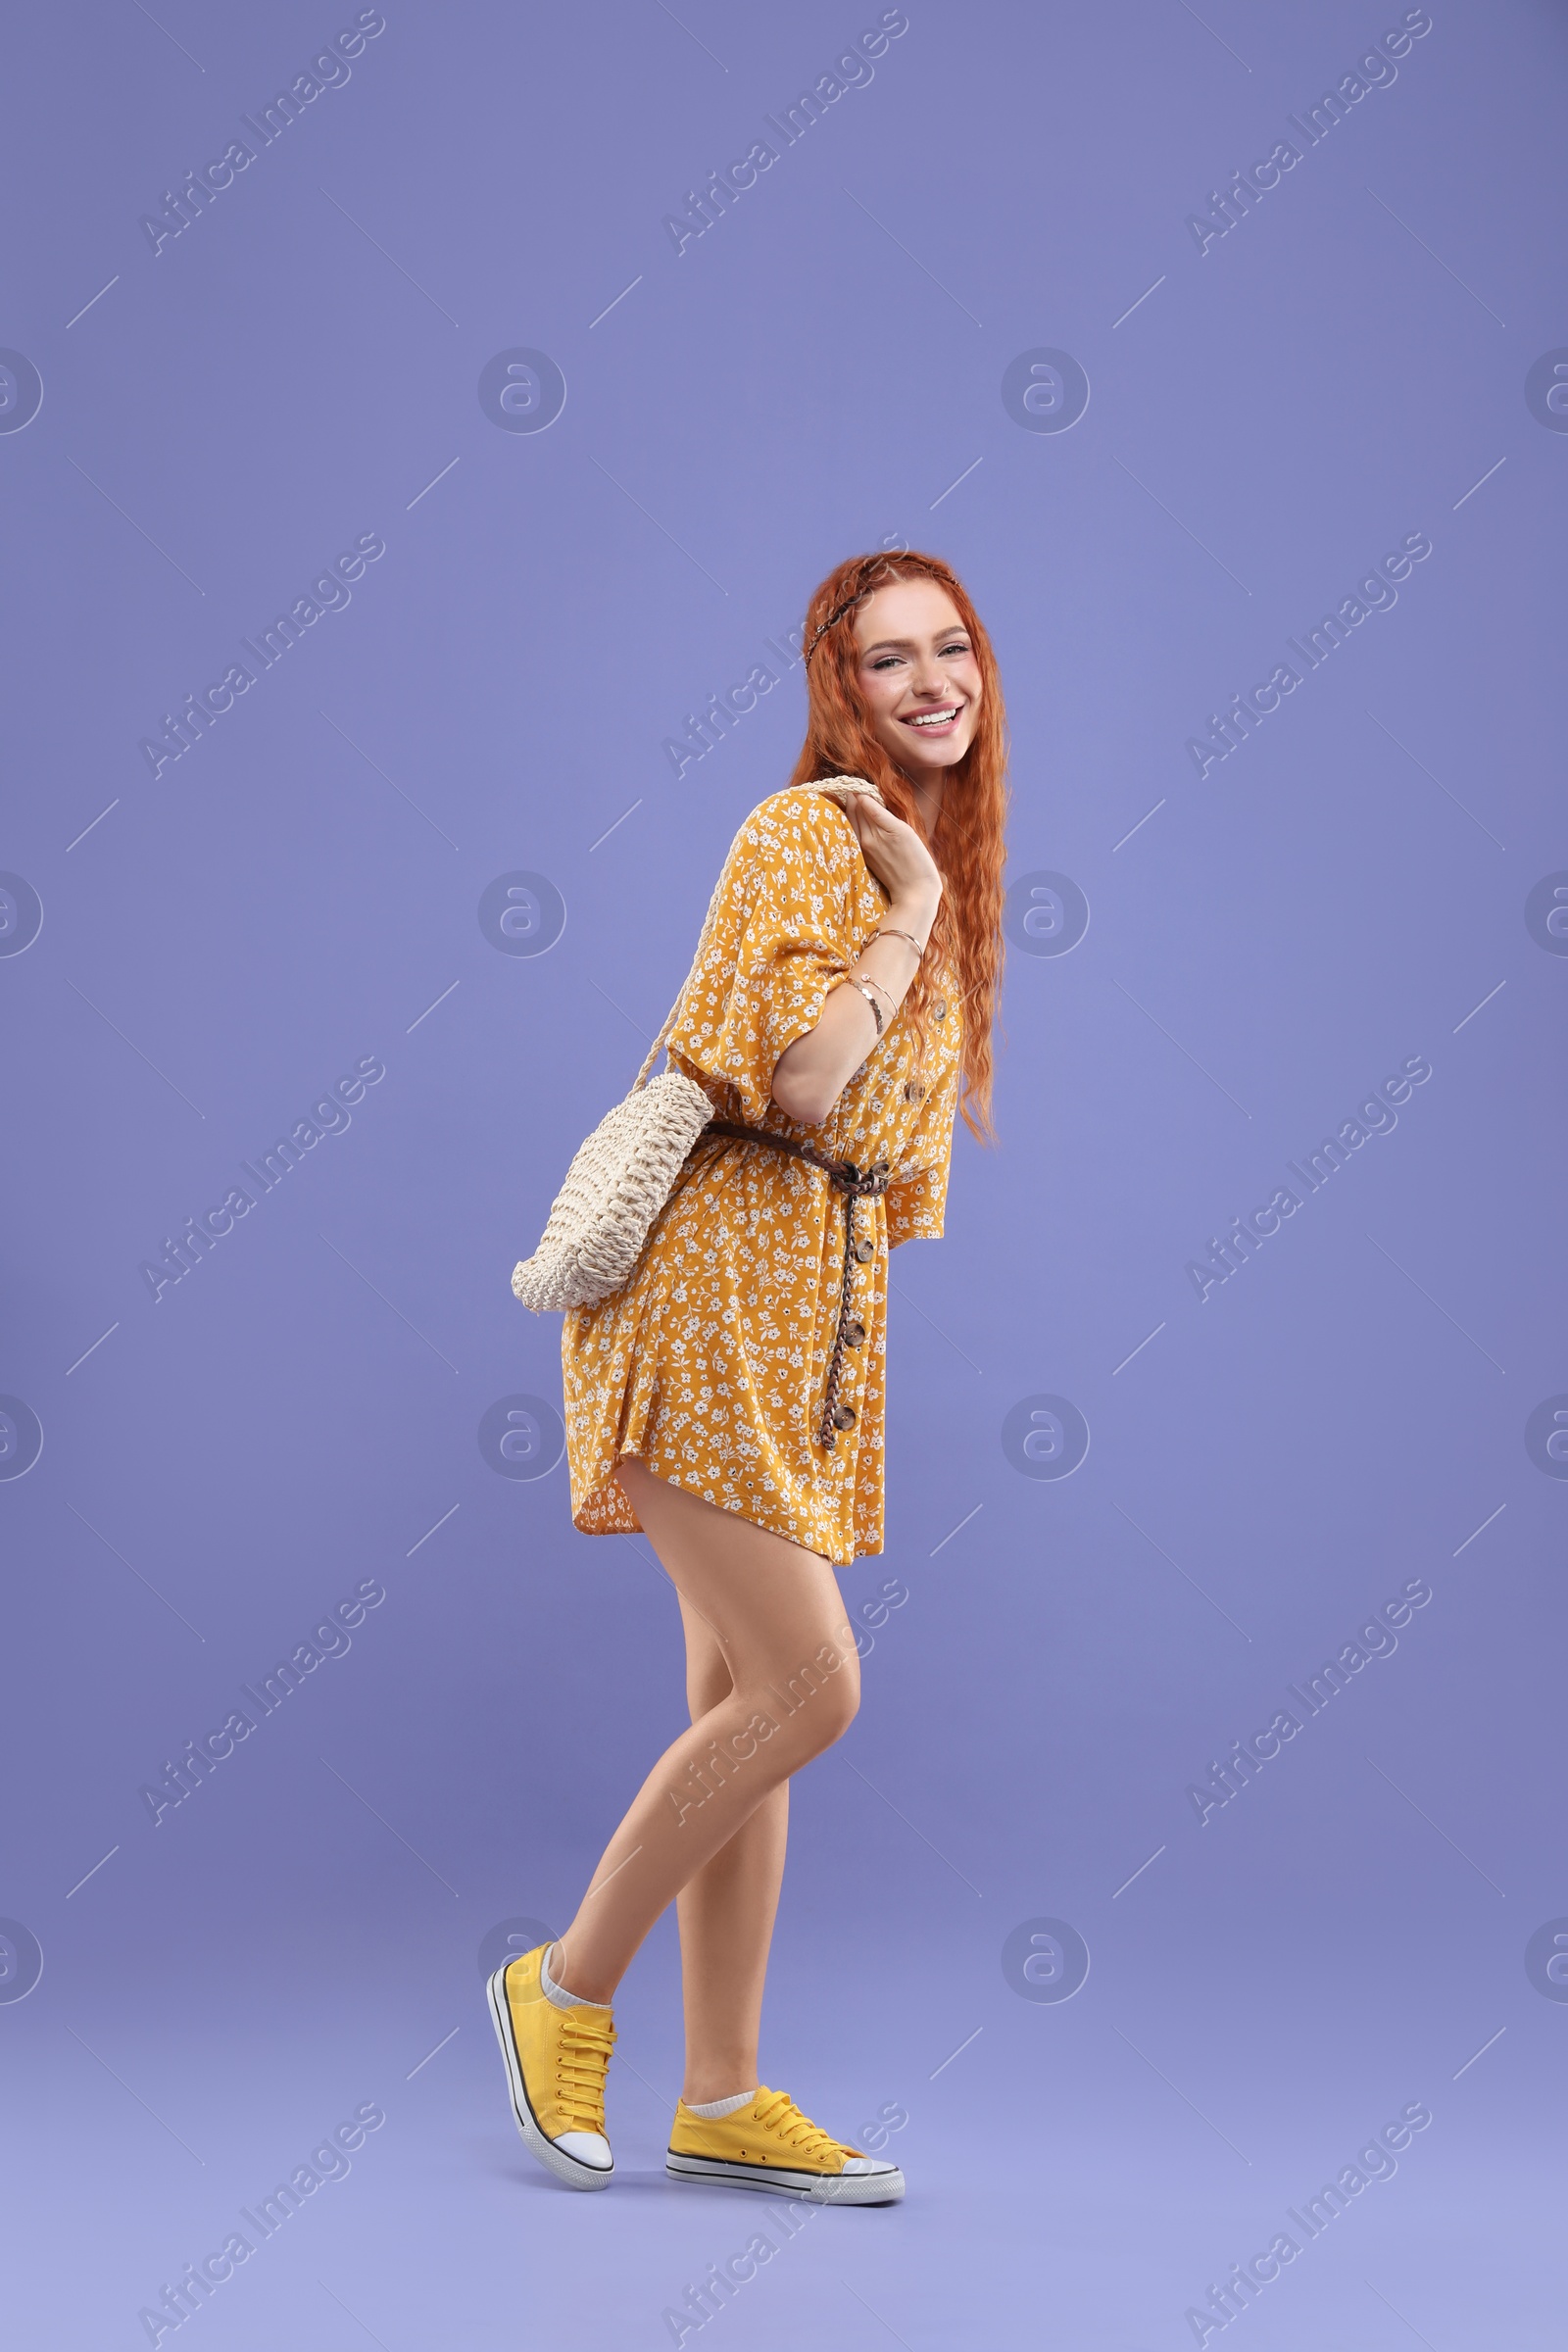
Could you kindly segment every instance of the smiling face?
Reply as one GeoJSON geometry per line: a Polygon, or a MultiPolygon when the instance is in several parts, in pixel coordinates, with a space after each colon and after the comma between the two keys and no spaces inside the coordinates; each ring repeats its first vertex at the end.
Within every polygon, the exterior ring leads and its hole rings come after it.
{"type": "Polygon", "coordinates": [[[926,575],[894,581],[876,590],[855,613],[856,678],[871,731],[903,770],[914,778],[924,771],[954,767],[964,757],[974,738],[984,687],[974,644],[947,591],[926,575]]]}

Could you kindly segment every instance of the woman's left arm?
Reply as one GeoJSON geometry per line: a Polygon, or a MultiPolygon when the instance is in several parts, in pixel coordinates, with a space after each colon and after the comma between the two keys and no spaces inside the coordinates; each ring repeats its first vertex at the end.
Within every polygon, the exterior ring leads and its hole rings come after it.
{"type": "MultiPolygon", "coordinates": [[[[789,1044],[773,1068],[771,1098],[789,1118],[803,1124],[820,1124],[829,1117],[845,1085],[863,1062],[891,1021],[920,967],[914,948],[897,936],[878,934],[856,958],[850,970],[874,985],[881,1026],[866,996],[844,975],[833,985],[814,1027],[789,1044]]],[[[889,908],[888,920],[892,924],[899,908],[889,908]]]]}
{"type": "Polygon", "coordinates": [[[858,838],[866,867],[889,897],[883,931],[867,942],[843,978],[863,978],[876,1002],[876,1012],[860,986],[835,985],[811,1030],[792,1042],[780,1056],[772,1078],[772,1098],[788,1117],[807,1125],[826,1121],[846,1085],[888,1027],[918,973],[922,950],[936,917],[943,890],[940,873],[916,831],[878,803],[857,799],[845,812],[858,838]]]}

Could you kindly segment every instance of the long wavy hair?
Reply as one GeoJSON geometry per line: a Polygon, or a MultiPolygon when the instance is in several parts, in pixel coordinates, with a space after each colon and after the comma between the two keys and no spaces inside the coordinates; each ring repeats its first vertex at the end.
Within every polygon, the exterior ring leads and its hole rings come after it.
{"type": "Polygon", "coordinates": [[[1003,913],[1005,817],[1011,801],[1006,781],[1006,727],[999,668],[989,637],[961,582],[946,564],[931,555],[907,551],[855,558],[837,566],[817,587],[808,605],[804,634],[808,695],[808,733],[790,784],[851,773],[877,784],[892,813],[920,830],[911,783],[872,731],[858,684],[858,666],[851,614],[876,589],[894,582],[926,576],[948,593],[974,647],[983,688],[974,739],[961,760],[950,770],[935,833],[928,846],[945,886],[926,955],[905,1001],[921,1061],[925,1055],[936,970],[943,960],[957,974],[964,1026],[959,1111],[978,1142],[997,1142],[991,1111],[994,1069],[992,1040],[1004,957],[1003,913]]]}

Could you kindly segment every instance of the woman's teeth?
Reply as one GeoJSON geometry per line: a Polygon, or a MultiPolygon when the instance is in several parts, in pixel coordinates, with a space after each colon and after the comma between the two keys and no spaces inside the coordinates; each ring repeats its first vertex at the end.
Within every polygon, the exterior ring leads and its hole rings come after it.
{"type": "Polygon", "coordinates": [[[949,723],[958,716],[958,707],[950,707],[938,711],[914,714],[906,722],[918,727],[929,728],[949,723]]]}

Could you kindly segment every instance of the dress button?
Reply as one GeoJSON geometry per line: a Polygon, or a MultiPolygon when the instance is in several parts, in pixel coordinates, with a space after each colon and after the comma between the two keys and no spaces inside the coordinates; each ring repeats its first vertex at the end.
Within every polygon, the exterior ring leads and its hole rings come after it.
{"type": "Polygon", "coordinates": [[[857,1348],[863,1344],[866,1335],[863,1323],[857,1319],[852,1319],[844,1325],[844,1337],[847,1346],[857,1348]]]}
{"type": "Polygon", "coordinates": [[[875,1255],[875,1244],[868,1238],[862,1237],[854,1244],[853,1256],[862,1264],[867,1262],[875,1255]]]}
{"type": "Polygon", "coordinates": [[[847,1403],[841,1403],[835,1407],[832,1416],[833,1426],[840,1430],[846,1430],[853,1426],[857,1418],[855,1406],[847,1403]]]}
{"type": "Polygon", "coordinates": [[[933,1007],[934,1018],[940,1019],[945,1018],[948,1010],[948,1001],[944,998],[939,998],[933,1007]]]}
{"type": "Polygon", "coordinates": [[[905,1100],[910,1103],[922,1099],[927,1090],[924,1082],[910,1080],[906,1082],[903,1091],[905,1100]]]}

